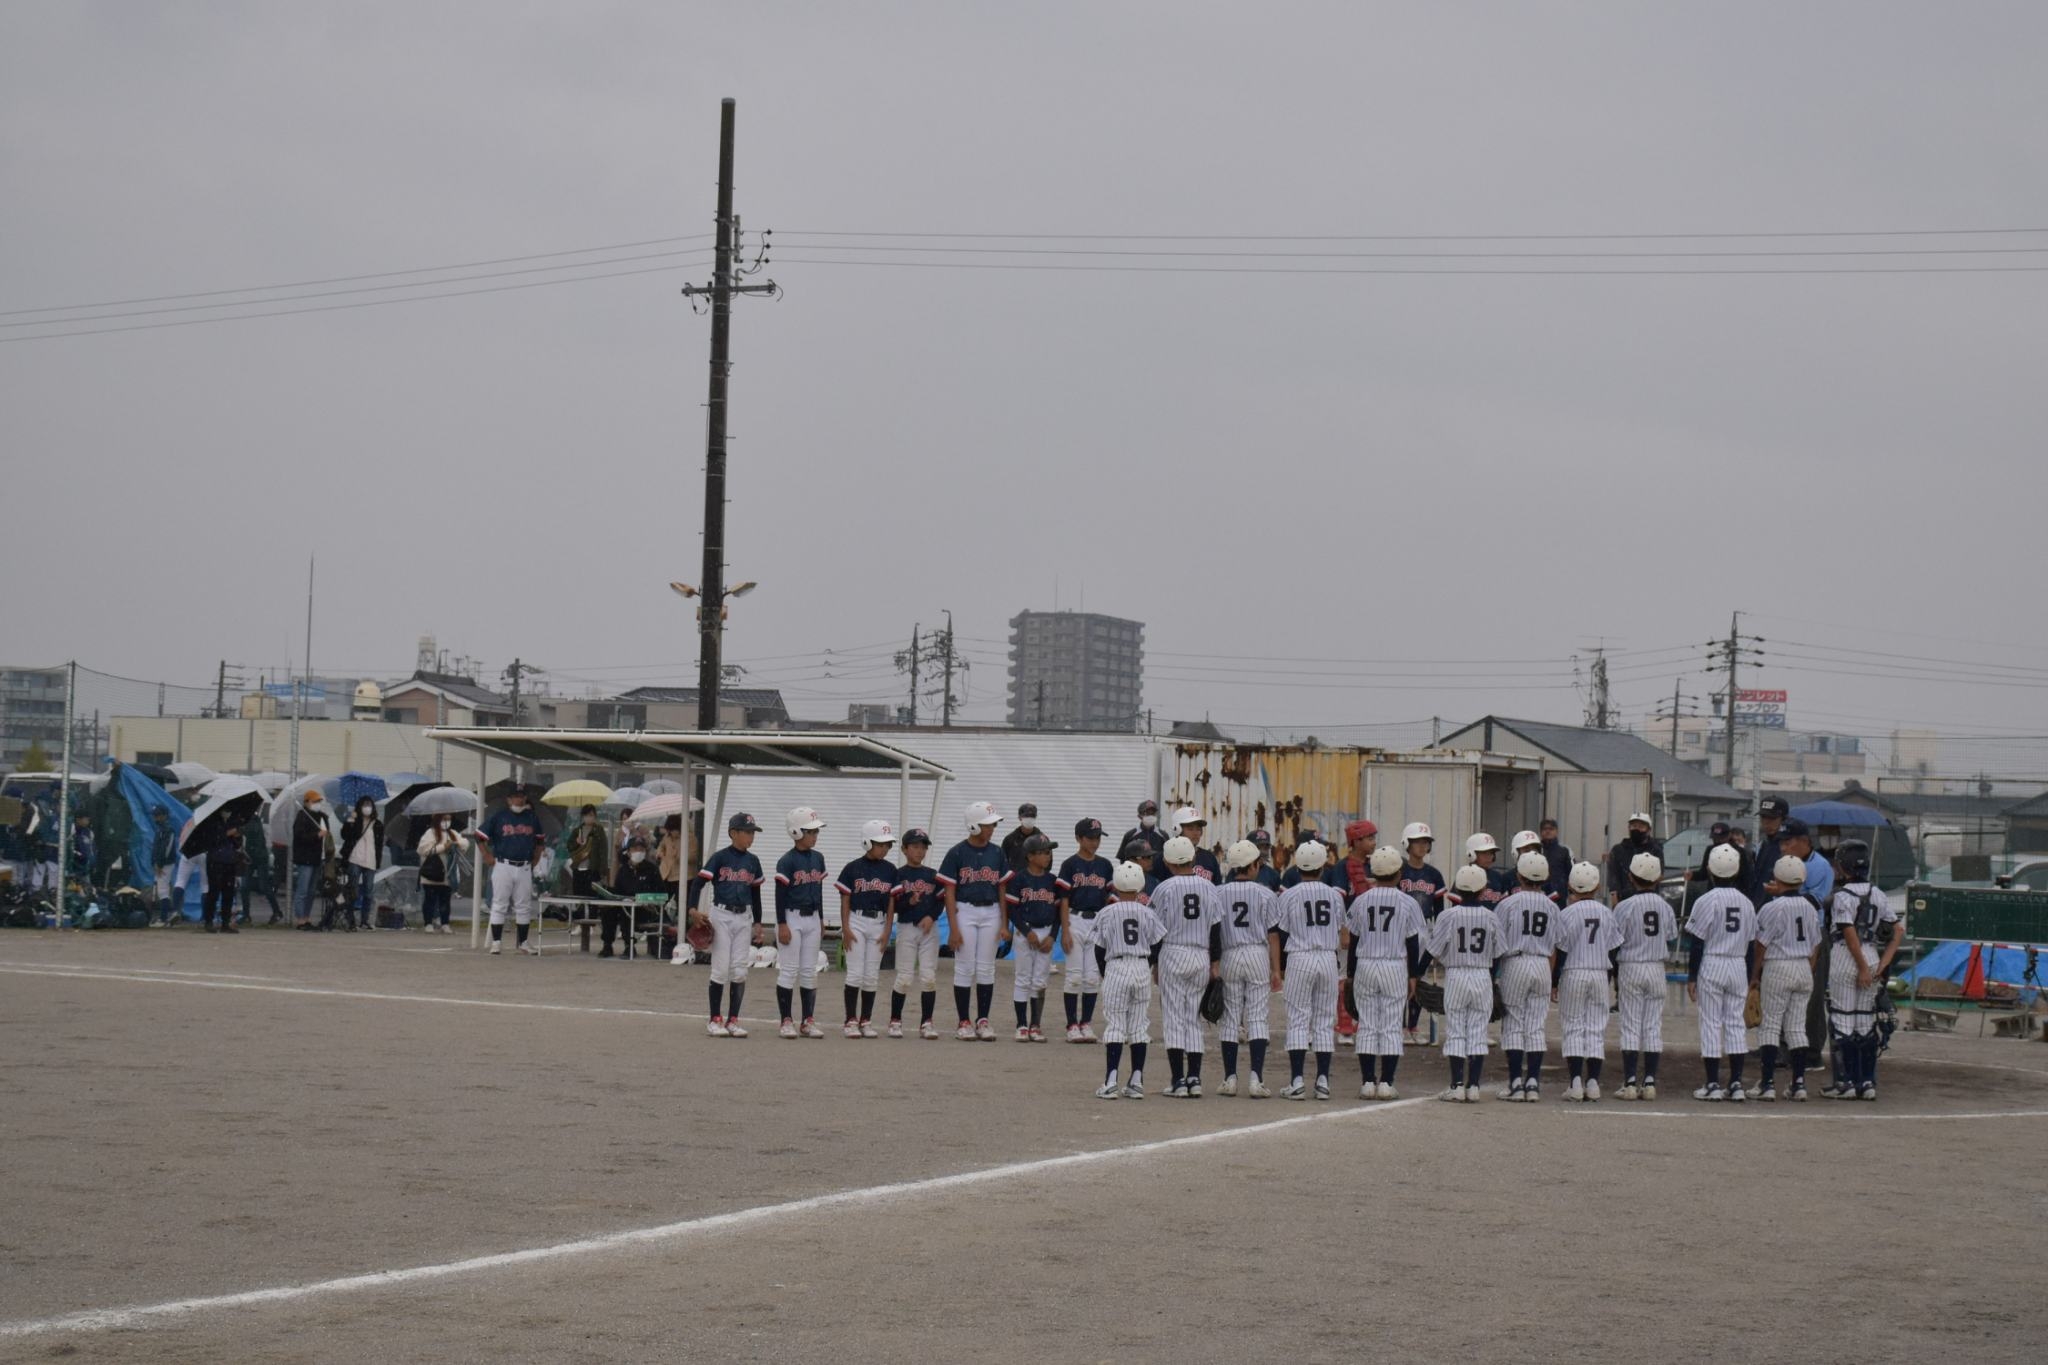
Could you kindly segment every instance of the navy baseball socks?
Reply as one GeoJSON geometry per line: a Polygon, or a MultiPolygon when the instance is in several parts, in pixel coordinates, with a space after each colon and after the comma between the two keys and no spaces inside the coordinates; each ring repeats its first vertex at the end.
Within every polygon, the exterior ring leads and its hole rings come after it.
{"type": "Polygon", "coordinates": [[[713,1019],[723,1019],[724,983],[713,981],[708,984],[709,1012],[713,1019]]]}
{"type": "Polygon", "coordinates": [[[1450,1075],[1450,1081],[1452,1089],[1462,1089],[1466,1083],[1466,1061],[1464,1057],[1453,1055],[1447,1058],[1450,1075]]]}
{"type": "Polygon", "coordinates": [[[783,1019],[791,1019],[793,1015],[793,988],[777,986],[776,991],[779,1017],[783,1019]]]}
{"type": "Polygon", "coordinates": [[[955,984],[953,991],[957,1014],[961,1024],[970,1025],[975,1022],[975,1017],[970,1013],[972,998],[972,987],[955,984]]]}
{"type": "Polygon", "coordinates": [[[858,1012],[860,992],[856,986],[848,985],[843,988],[843,1000],[845,1012],[845,1017],[848,1022],[858,1022],[863,1016],[858,1012]]]}

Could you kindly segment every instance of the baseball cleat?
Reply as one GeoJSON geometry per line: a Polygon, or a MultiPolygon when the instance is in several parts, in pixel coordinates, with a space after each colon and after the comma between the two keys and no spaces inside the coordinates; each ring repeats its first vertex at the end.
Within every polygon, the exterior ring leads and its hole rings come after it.
{"type": "Polygon", "coordinates": [[[1693,1092],[1693,1099],[1704,1102],[1722,1102],[1725,1098],[1725,1092],[1719,1083],[1704,1083],[1693,1092]]]}
{"type": "Polygon", "coordinates": [[[981,1018],[976,1021],[974,1027],[974,1036],[981,1041],[994,1041],[996,1037],[995,1031],[987,1018],[981,1018]]]}
{"type": "Polygon", "coordinates": [[[1029,1028],[1021,1026],[1015,1030],[1015,1041],[1021,1043],[1029,1043],[1031,1040],[1031,1032],[1029,1028]]]}
{"type": "Polygon", "coordinates": [[[1327,1101],[1331,1099],[1331,1084],[1326,1076],[1318,1076],[1314,1084],[1314,1098],[1319,1101],[1327,1101]]]}
{"type": "Polygon", "coordinates": [[[1048,1041],[1045,1035],[1043,1028],[1038,1026],[1033,1026],[1031,1031],[1033,1042],[1042,1044],[1048,1041]]]}
{"type": "Polygon", "coordinates": [[[1300,1101],[1306,1099],[1306,1090],[1301,1078],[1294,1078],[1280,1092],[1280,1097],[1287,1100],[1300,1101]]]}
{"type": "Polygon", "coordinates": [[[844,1037],[851,1039],[858,1039],[862,1037],[862,1031],[858,1022],[853,1019],[849,1019],[844,1022],[842,1032],[844,1037]]]}
{"type": "Polygon", "coordinates": [[[708,1036],[717,1037],[727,1037],[731,1035],[723,1017],[715,1016],[708,1021],[707,1028],[708,1036]]]}
{"type": "Polygon", "coordinates": [[[522,955],[539,956],[541,951],[538,945],[531,941],[517,945],[517,951],[522,955]]]}
{"type": "Polygon", "coordinates": [[[1521,1080],[1517,1079],[1509,1082],[1507,1086],[1496,1092],[1496,1099],[1503,1101],[1520,1102],[1523,1085],[1521,1080]]]}
{"type": "Polygon", "coordinates": [[[1199,1076],[1192,1076],[1187,1079],[1185,1086],[1186,1098],[1193,1099],[1199,1099],[1203,1096],[1201,1081],[1199,1076]]]}
{"type": "Polygon", "coordinates": [[[1222,1097],[1235,1097],[1238,1090],[1238,1082],[1235,1073],[1225,1077],[1218,1086],[1218,1094],[1222,1097]]]}
{"type": "Polygon", "coordinates": [[[1732,1082],[1726,1088],[1725,1097],[1726,1101],[1732,1103],[1741,1103],[1747,1101],[1748,1095],[1740,1082],[1732,1082]]]}
{"type": "Polygon", "coordinates": [[[1867,1082],[1860,1089],[1856,1098],[1868,1102],[1874,1102],[1878,1099],[1876,1084],[1867,1082]]]}
{"type": "Polygon", "coordinates": [[[1479,1102],[1479,1088],[1475,1085],[1469,1085],[1464,1088],[1464,1102],[1470,1104],[1479,1102]]]}
{"type": "Polygon", "coordinates": [[[1778,1099],[1774,1083],[1765,1082],[1760,1084],[1750,1097],[1760,1102],[1774,1102],[1778,1099]]]}
{"type": "Polygon", "coordinates": [[[973,1023],[963,1020],[958,1026],[956,1033],[956,1039],[964,1041],[976,1041],[976,1035],[973,1023]]]}
{"type": "Polygon", "coordinates": [[[780,1037],[786,1039],[794,1039],[800,1036],[796,1024],[792,1019],[786,1017],[781,1020],[778,1032],[780,1037]]]}
{"type": "Polygon", "coordinates": [[[1336,1043],[1339,1049],[1355,1046],[1355,1034],[1339,1032],[1336,1036],[1336,1043]]]}
{"type": "Polygon", "coordinates": [[[1596,1102],[1602,1097],[1598,1080],[1590,1078],[1585,1082],[1584,1100],[1588,1102],[1596,1102]]]}
{"type": "Polygon", "coordinates": [[[493,939],[490,943],[488,951],[489,955],[500,955],[502,952],[502,940],[497,939],[493,939]]]}
{"type": "Polygon", "coordinates": [[[1791,1087],[1787,1097],[1789,1101],[1802,1103],[1807,1102],[1809,1098],[1806,1086],[1802,1083],[1796,1083],[1791,1087]]]}
{"type": "Polygon", "coordinates": [[[1633,1080],[1626,1081],[1616,1092],[1615,1099],[1623,1101],[1633,1101],[1640,1097],[1640,1088],[1633,1080]]]}
{"type": "Polygon", "coordinates": [[[1247,1093],[1250,1098],[1261,1099],[1270,1097],[1271,1092],[1259,1076],[1254,1073],[1248,1084],[1247,1093]]]}
{"type": "Polygon", "coordinates": [[[1081,1026],[1081,1041],[1088,1043],[1094,1043],[1099,1040],[1090,1022],[1083,1022],[1081,1026]]]}
{"type": "Polygon", "coordinates": [[[726,1022],[727,1033],[729,1037],[742,1039],[748,1037],[748,1032],[737,1017],[729,1017],[726,1022]]]}
{"type": "Polygon", "coordinates": [[[1527,1103],[1535,1103],[1541,1099],[1540,1083],[1534,1080],[1527,1080],[1524,1086],[1522,1096],[1523,1101],[1527,1103]]]}
{"type": "Polygon", "coordinates": [[[1079,1024],[1070,1024],[1066,1030],[1066,1041],[1071,1044],[1078,1044],[1084,1041],[1081,1035],[1081,1030],[1079,1024]]]}
{"type": "Polygon", "coordinates": [[[1104,1100],[1114,1100],[1119,1098],[1121,1091],[1117,1082],[1113,1079],[1107,1081],[1094,1092],[1096,1098],[1104,1100]]]}
{"type": "Polygon", "coordinates": [[[902,1021],[893,1018],[887,1025],[886,1036],[892,1039],[900,1039],[905,1036],[902,1021]]]}
{"type": "Polygon", "coordinates": [[[920,1038],[924,1040],[937,1040],[940,1035],[935,1025],[927,1019],[920,1024],[919,1033],[920,1038]]]}
{"type": "MultiPolygon", "coordinates": [[[[880,1036],[870,1020],[862,1020],[861,1025],[861,1037],[868,1039],[873,1039],[880,1036]]],[[[896,1035],[900,1037],[900,1028],[896,1035]]]]}
{"type": "Polygon", "coordinates": [[[1372,1082],[1362,1082],[1359,1091],[1359,1099],[1366,1101],[1375,1100],[1377,1096],[1376,1084],[1372,1082]]]}
{"type": "Polygon", "coordinates": [[[811,1039],[821,1039],[825,1037],[825,1031],[817,1025],[813,1018],[807,1017],[801,1022],[800,1031],[803,1037],[811,1039]]]}
{"type": "Polygon", "coordinates": [[[1382,1081],[1378,1083],[1377,1098],[1381,1100],[1392,1100],[1398,1098],[1398,1093],[1392,1081],[1382,1081]]]}
{"type": "Polygon", "coordinates": [[[1164,1098],[1183,1099],[1187,1098],[1187,1088],[1184,1080],[1173,1083],[1164,1094],[1164,1098]]]}
{"type": "Polygon", "coordinates": [[[1438,1098],[1445,1102],[1461,1103],[1464,1101],[1465,1087],[1459,1086],[1452,1086],[1441,1092],[1438,1098]]]}
{"type": "Polygon", "coordinates": [[[1582,1102],[1585,1097],[1585,1090],[1583,1077],[1572,1077],[1563,1099],[1572,1102],[1582,1102]]]}
{"type": "Polygon", "coordinates": [[[1141,1100],[1145,1097],[1145,1093],[1142,1081],[1134,1079],[1124,1086],[1122,1094],[1126,1100],[1141,1100]]]}
{"type": "Polygon", "coordinates": [[[1835,1080],[1830,1082],[1819,1091],[1821,1097],[1831,1099],[1853,1098],[1853,1091],[1845,1093],[1845,1088],[1840,1081],[1835,1080]]]}
{"type": "Polygon", "coordinates": [[[1638,1098],[1645,1101],[1654,1101],[1657,1097],[1657,1088],[1655,1078],[1649,1078],[1641,1086],[1638,1093],[1638,1098]]]}

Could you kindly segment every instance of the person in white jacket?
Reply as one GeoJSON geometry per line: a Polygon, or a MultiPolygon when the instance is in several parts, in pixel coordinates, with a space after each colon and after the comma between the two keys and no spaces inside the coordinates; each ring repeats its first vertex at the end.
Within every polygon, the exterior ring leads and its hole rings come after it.
{"type": "Polygon", "coordinates": [[[419,880],[421,892],[423,927],[426,932],[450,934],[449,917],[455,871],[454,864],[457,855],[468,850],[468,839],[452,828],[451,816],[435,815],[430,825],[420,838],[416,850],[421,860],[419,880]]]}

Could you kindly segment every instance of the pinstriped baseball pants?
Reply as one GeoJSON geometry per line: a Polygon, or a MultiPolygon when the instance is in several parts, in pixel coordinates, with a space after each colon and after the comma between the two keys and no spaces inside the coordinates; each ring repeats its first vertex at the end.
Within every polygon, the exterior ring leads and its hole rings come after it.
{"type": "Polygon", "coordinates": [[[1355,1049],[1358,1053],[1380,1056],[1399,1055],[1403,1050],[1403,1024],[1408,995],[1407,964],[1403,959],[1362,959],[1357,964],[1353,985],[1356,1011],[1355,1049]]]}
{"type": "Polygon", "coordinates": [[[1666,995],[1665,965],[1660,961],[1624,961],[1618,967],[1619,1024],[1620,1046],[1625,1051],[1662,1052],[1661,1027],[1666,995]]]}
{"type": "Polygon", "coordinates": [[[1163,1041],[1167,1048],[1199,1052],[1203,1046],[1203,1034],[1199,1011],[1201,997],[1207,981],[1208,957],[1206,949],[1182,945],[1168,945],[1162,949],[1159,962],[1159,976],[1163,1041]]]}
{"type": "Polygon", "coordinates": [[[1285,959],[1284,992],[1288,1018],[1286,1045],[1288,1050],[1334,1051],[1337,980],[1338,976],[1336,954],[1333,950],[1314,949],[1289,953],[1285,959]]]}
{"type": "Polygon", "coordinates": [[[1225,1010],[1218,1027],[1219,1041],[1231,1043],[1246,1040],[1266,1040],[1269,1036],[1270,959],[1266,948],[1250,945],[1227,948],[1222,963],[1222,979],[1224,986],[1225,1010]]]}

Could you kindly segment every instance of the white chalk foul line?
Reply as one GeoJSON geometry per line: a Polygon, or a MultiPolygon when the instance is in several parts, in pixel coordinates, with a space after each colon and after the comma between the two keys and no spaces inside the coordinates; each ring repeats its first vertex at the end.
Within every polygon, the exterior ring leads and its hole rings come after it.
{"type": "Polygon", "coordinates": [[[116,971],[146,974],[152,976],[187,977],[232,981],[289,982],[291,978],[210,971],[196,971],[176,969],[165,969],[125,964],[74,964],[0,961],[0,968],[55,969],[78,971],[116,971]]]}
{"type": "Polygon", "coordinates": [[[1364,1107],[1321,1112],[1172,1138],[1025,1161],[908,1181],[852,1189],[538,1247],[300,1284],[141,1305],[82,1311],[53,1317],[0,1323],[0,1338],[137,1327],[209,1311],[283,1303],[317,1297],[399,1286],[667,1242],[706,1233],[740,1229],[788,1217],[847,1208],[1175,1150],[1318,1123],[1382,1115],[1428,1101],[1424,1097],[1364,1107]]]}
{"type": "Polygon", "coordinates": [[[1685,1111],[1579,1106],[1583,1113],[1617,1118],[1781,1122],[1955,1121],[2048,1118],[2048,1109],[1938,1113],[1890,1113],[1872,1112],[1846,1102],[1838,1102],[1846,1112],[1836,1113],[1783,1113],[1767,1116],[1761,1108],[1745,1104],[1733,1109],[1723,1106],[1715,1110],[1685,1111]]]}

